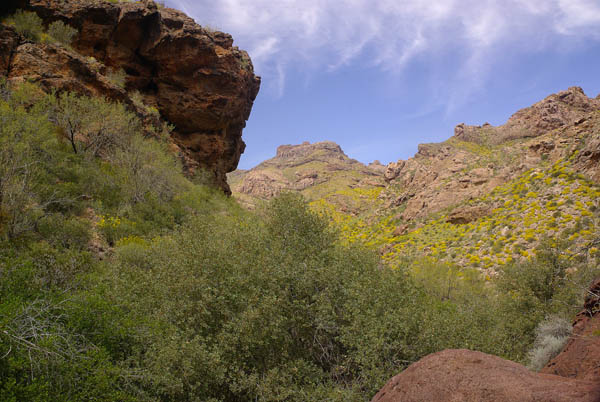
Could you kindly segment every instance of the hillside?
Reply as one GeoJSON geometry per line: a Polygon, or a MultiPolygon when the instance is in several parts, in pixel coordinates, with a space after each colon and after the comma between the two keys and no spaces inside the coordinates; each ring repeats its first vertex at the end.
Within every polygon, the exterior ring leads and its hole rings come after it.
{"type": "MultiPolygon", "coordinates": [[[[231,177],[235,197],[247,203],[250,197],[268,199],[284,189],[303,193],[314,207],[332,217],[349,241],[361,240],[377,248],[392,265],[400,263],[407,256],[414,258],[428,257],[465,267],[470,266],[487,270],[491,275],[500,267],[517,260],[530,260],[548,238],[574,253],[586,246],[594,236],[598,221],[600,165],[598,160],[600,135],[600,100],[587,97],[580,88],[574,87],[548,97],[532,106],[517,112],[503,125],[496,127],[486,124],[482,126],[457,125],[453,137],[443,143],[421,144],[415,157],[389,164],[385,169],[378,165],[341,164],[334,158],[299,163],[279,155],[246,172],[234,172],[231,177]],[[330,170],[340,176],[352,176],[352,181],[332,180],[330,170]],[[309,162],[313,164],[309,173],[314,179],[307,181],[304,177],[309,162]],[[315,178],[325,176],[321,183],[315,178]]],[[[309,145],[284,148],[302,153],[309,145]]],[[[588,252],[596,256],[597,248],[590,248],[588,252]]]]}
{"type": "Polygon", "coordinates": [[[254,207],[262,201],[270,199],[285,191],[293,191],[301,193],[305,198],[311,201],[332,197],[332,202],[336,202],[340,207],[350,213],[359,213],[360,206],[351,204],[347,205],[343,201],[353,202],[353,200],[343,200],[344,195],[336,191],[359,188],[366,193],[376,194],[384,186],[383,175],[385,168],[379,164],[372,164],[368,166],[348,157],[337,144],[330,142],[322,142],[311,144],[307,142],[300,145],[284,145],[279,147],[275,157],[263,162],[249,171],[237,170],[227,176],[236,198],[249,207],[254,207]]]}
{"type": "MultiPolygon", "coordinates": [[[[234,47],[231,36],[199,25],[182,13],[151,1],[53,0],[18,0],[1,3],[0,55],[0,401],[65,402],[190,402],[369,401],[391,377],[416,363],[436,361],[436,356],[456,356],[444,349],[468,349],[493,355],[484,359],[491,378],[506,367],[527,383],[547,385],[567,399],[573,392],[569,385],[581,385],[584,398],[596,397],[587,381],[597,374],[596,357],[598,321],[598,284],[589,289],[591,279],[600,277],[597,244],[599,134],[598,99],[590,99],[574,87],[518,113],[503,127],[458,127],[456,135],[445,143],[421,146],[416,157],[384,167],[377,162],[367,166],[351,159],[334,142],[281,146],[274,158],[247,172],[234,172],[229,176],[237,198],[227,196],[226,173],[234,169],[244,146],[241,135],[260,84],[247,53],[234,47]],[[553,375],[532,374],[515,362],[539,369],[555,356],[545,371],[563,376],[584,375],[572,382],[553,375]],[[557,232],[561,241],[553,242],[543,235],[557,232]]],[[[438,384],[438,375],[425,363],[429,383],[438,384]]],[[[483,393],[493,388],[477,376],[483,393]]]]}
{"type": "Polygon", "coordinates": [[[147,123],[164,122],[169,125],[174,151],[178,152],[188,172],[199,175],[229,192],[225,177],[226,173],[235,169],[245,146],[241,136],[260,86],[260,78],[254,75],[252,63],[247,53],[234,46],[230,35],[200,26],[180,11],[159,6],[152,1],[128,2],[84,0],[70,1],[15,0],[2,5],[13,10],[18,7],[36,12],[38,19],[22,17],[22,29],[11,20],[0,26],[0,75],[10,82],[32,81],[47,91],[70,91],[89,96],[100,96],[127,104],[147,123]],[[47,27],[58,21],[75,30],[66,47],[36,25],[47,27]]]}

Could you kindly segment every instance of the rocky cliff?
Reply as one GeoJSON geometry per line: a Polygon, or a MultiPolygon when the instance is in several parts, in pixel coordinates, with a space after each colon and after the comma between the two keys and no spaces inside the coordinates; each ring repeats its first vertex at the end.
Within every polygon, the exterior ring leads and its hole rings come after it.
{"type": "Polygon", "coordinates": [[[66,1],[38,0],[5,2],[2,11],[6,14],[18,7],[33,11],[42,18],[45,25],[59,20],[76,29],[77,33],[71,47],[58,46],[50,43],[34,43],[17,34],[11,26],[0,25],[0,75],[11,81],[30,80],[47,90],[72,91],[88,95],[98,95],[129,104],[144,116],[148,110],[157,110],[163,120],[173,125],[172,140],[190,172],[195,172],[199,167],[209,171],[213,181],[227,192],[226,173],[234,170],[245,147],[241,136],[260,85],[260,78],[255,75],[248,54],[234,46],[230,35],[202,27],[184,14],[172,9],[160,7],[152,1],[134,2],[110,2],[90,0],[66,1]],[[113,79],[121,73],[121,79],[113,79]]]}

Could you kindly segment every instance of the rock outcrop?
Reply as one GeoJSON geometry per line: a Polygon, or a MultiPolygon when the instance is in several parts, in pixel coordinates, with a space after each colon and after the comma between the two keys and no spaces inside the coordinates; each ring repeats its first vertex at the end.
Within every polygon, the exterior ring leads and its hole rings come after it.
{"type": "Polygon", "coordinates": [[[578,154],[575,163],[576,168],[590,177],[596,182],[600,182],[600,133],[594,133],[596,134],[587,138],[582,148],[578,154]]]}
{"type": "Polygon", "coordinates": [[[152,1],[114,3],[99,1],[22,0],[14,3],[20,7],[36,12],[47,25],[58,19],[78,30],[71,49],[27,41],[8,26],[0,26],[0,74],[12,81],[30,80],[49,90],[68,91],[105,96],[111,99],[132,104],[131,94],[138,91],[147,106],[157,109],[164,120],[175,126],[172,136],[174,142],[179,148],[188,170],[203,168],[213,173],[215,183],[228,192],[226,173],[235,170],[245,146],[241,136],[260,85],[260,78],[254,75],[252,64],[248,54],[234,46],[231,35],[204,28],[179,11],[160,7],[152,1]],[[117,85],[109,79],[112,73],[123,70],[125,85],[117,85]]]}
{"type": "Polygon", "coordinates": [[[229,180],[234,194],[241,202],[250,207],[254,206],[261,200],[267,200],[277,195],[283,191],[299,191],[312,201],[326,194],[332,195],[338,190],[344,190],[356,187],[367,188],[375,188],[383,186],[382,176],[385,169],[381,164],[372,164],[368,166],[348,157],[337,143],[327,141],[314,143],[305,142],[298,145],[283,145],[278,148],[275,157],[263,162],[249,171],[237,171],[229,175],[229,180]]]}
{"type": "Polygon", "coordinates": [[[554,374],[566,377],[594,381],[600,385],[600,278],[591,287],[588,293],[584,306],[584,310],[577,315],[573,325],[573,332],[562,352],[548,363],[548,365],[542,369],[542,373],[554,374]]]}
{"type": "Polygon", "coordinates": [[[588,289],[583,311],[576,316],[571,337],[561,353],[553,359],[538,373],[530,371],[522,365],[483,353],[467,350],[446,350],[430,355],[411,365],[404,371],[395,377],[373,398],[372,402],[451,401],[525,401],[555,402],[566,401],[600,401],[600,278],[588,289]]]}
{"type": "Polygon", "coordinates": [[[532,372],[523,366],[501,358],[469,350],[446,350],[428,356],[413,364],[394,378],[373,398],[371,402],[420,402],[425,401],[448,402],[515,402],[598,402],[600,398],[600,383],[596,381],[588,381],[532,372]]]}

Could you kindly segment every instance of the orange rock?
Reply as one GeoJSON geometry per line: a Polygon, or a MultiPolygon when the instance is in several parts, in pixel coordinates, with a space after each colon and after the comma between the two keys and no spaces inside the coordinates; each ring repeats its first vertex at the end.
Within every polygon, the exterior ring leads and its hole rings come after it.
{"type": "Polygon", "coordinates": [[[588,381],[532,372],[523,366],[501,358],[469,350],[446,350],[428,356],[413,364],[394,378],[373,398],[371,402],[421,402],[425,401],[448,402],[564,402],[600,402],[600,383],[596,381],[588,381]]]}
{"type": "Polygon", "coordinates": [[[583,311],[578,314],[573,325],[573,332],[563,351],[556,357],[549,362],[547,366],[543,368],[541,372],[551,374],[561,375],[560,376],[586,380],[593,380],[600,384],[600,278],[591,286],[583,311]]]}
{"type": "Polygon", "coordinates": [[[124,3],[85,1],[68,2],[49,0],[20,0],[20,6],[36,12],[48,24],[59,19],[80,31],[72,45],[75,52],[49,45],[28,43],[23,40],[15,47],[5,26],[0,34],[0,73],[12,80],[31,79],[47,89],[67,90],[100,95],[130,104],[129,93],[139,90],[145,103],[159,110],[161,116],[175,126],[173,140],[183,152],[183,158],[190,170],[201,166],[212,172],[216,183],[227,192],[226,173],[235,170],[245,146],[241,136],[260,85],[260,78],[254,75],[252,63],[247,53],[233,46],[233,40],[230,35],[205,29],[181,12],[167,8],[160,8],[152,1],[124,3]],[[100,76],[113,69],[123,69],[126,73],[124,90],[112,85],[100,76]]]}

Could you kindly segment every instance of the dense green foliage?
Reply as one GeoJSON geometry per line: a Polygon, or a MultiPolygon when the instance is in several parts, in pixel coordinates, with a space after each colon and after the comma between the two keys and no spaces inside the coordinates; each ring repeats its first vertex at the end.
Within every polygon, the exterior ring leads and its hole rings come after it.
{"type": "Polygon", "coordinates": [[[366,401],[393,375],[426,354],[446,348],[467,347],[525,362],[536,337],[536,328],[549,314],[568,316],[580,305],[581,287],[594,273],[581,259],[577,273],[568,273],[573,257],[566,258],[558,245],[550,245],[528,264],[508,265],[500,275],[487,281],[477,273],[431,259],[409,260],[392,270],[363,245],[344,243],[325,217],[315,214],[301,198],[285,193],[256,213],[246,212],[224,196],[187,180],[161,138],[146,138],[137,117],[120,104],[70,94],[46,95],[30,84],[12,88],[0,86],[0,401],[31,401],[366,401]]]}

